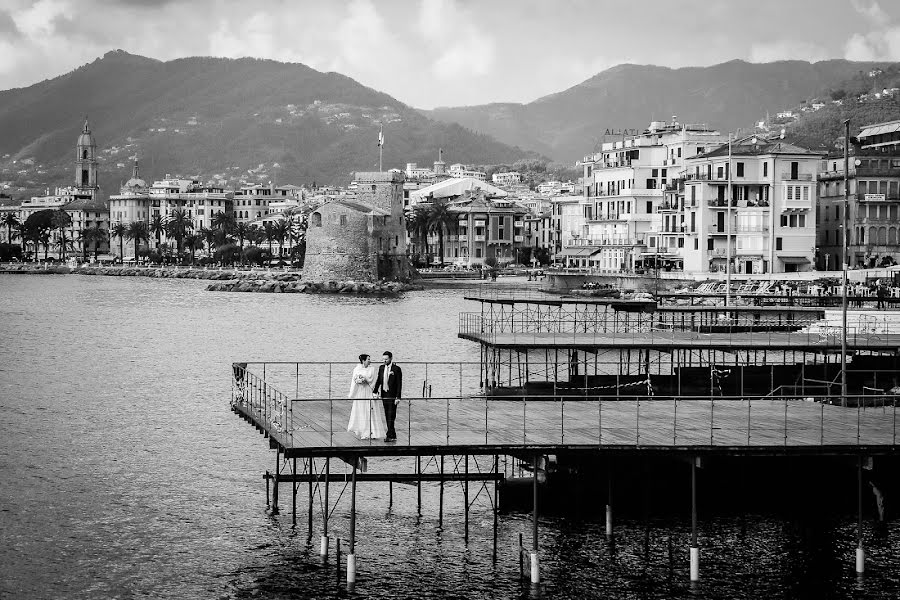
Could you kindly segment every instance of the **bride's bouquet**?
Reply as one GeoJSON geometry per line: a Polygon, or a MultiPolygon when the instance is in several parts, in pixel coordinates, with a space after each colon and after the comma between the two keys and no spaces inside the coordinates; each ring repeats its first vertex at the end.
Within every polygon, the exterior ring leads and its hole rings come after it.
{"type": "Polygon", "coordinates": [[[367,381],[365,376],[360,373],[356,375],[354,379],[355,383],[360,384],[364,383],[367,381]]]}

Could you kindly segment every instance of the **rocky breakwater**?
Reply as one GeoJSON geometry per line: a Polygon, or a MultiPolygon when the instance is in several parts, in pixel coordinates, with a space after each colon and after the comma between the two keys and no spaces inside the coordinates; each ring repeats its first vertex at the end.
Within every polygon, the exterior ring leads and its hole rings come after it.
{"type": "MultiPolygon", "coordinates": [[[[103,266],[96,266],[84,265],[73,267],[62,265],[36,265],[26,264],[3,265],[0,272],[26,274],[74,274],[98,276],[173,278],[217,280],[232,280],[246,278],[259,278],[261,272],[244,272],[232,270],[217,270],[185,267],[103,266]]],[[[299,278],[299,273],[294,274],[299,278]]]]}
{"type": "Polygon", "coordinates": [[[306,282],[300,281],[298,275],[289,273],[268,279],[243,279],[239,281],[225,281],[213,283],[207,287],[207,291],[278,293],[337,294],[383,295],[394,296],[406,291],[423,289],[422,287],[400,282],[369,283],[365,282],[348,281],[306,282]]]}

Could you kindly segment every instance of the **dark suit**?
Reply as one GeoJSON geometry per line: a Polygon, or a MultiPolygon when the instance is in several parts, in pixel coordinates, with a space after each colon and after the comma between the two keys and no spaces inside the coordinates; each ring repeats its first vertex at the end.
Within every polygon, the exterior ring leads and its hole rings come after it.
{"type": "Polygon", "coordinates": [[[402,371],[397,365],[392,363],[389,368],[388,380],[386,387],[384,384],[385,364],[380,366],[373,391],[375,393],[380,393],[383,403],[387,427],[386,439],[396,439],[395,423],[397,408],[395,400],[401,398],[402,388],[402,371]]]}

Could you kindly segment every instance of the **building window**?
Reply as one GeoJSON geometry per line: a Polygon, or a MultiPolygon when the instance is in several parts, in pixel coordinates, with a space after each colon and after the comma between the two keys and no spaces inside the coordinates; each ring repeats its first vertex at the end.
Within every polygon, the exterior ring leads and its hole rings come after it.
{"type": "Polygon", "coordinates": [[[762,167],[763,165],[763,177],[767,177],[768,175],[768,164],[767,162],[763,162],[762,167]]]}
{"type": "Polygon", "coordinates": [[[339,223],[342,227],[347,225],[347,215],[343,214],[339,216],[339,223]]]}
{"type": "Polygon", "coordinates": [[[316,212],[312,214],[312,223],[314,227],[321,227],[322,225],[322,218],[320,213],[316,212]]]}
{"type": "Polygon", "coordinates": [[[782,239],[781,237],[777,237],[776,240],[776,250],[780,251],[783,249],[782,246],[782,239]]]}
{"type": "Polygon", "coordinates": [[[744,177],[744,163],[742,162],[737,162],[736,165],[736,176],[739,177],[744,177]]]}
{"type": "Polygon", "coordinates": [[[694,250],[698,250],[699,248],[699,240],[700,239],[696,238],[694,240],[694,250]]]}

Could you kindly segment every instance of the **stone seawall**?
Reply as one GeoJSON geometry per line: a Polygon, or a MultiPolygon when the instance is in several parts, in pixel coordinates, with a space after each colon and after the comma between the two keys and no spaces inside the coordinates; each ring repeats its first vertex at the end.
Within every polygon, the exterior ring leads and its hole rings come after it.
{"type": "Polygon", "coordinates": [[[206,289],[209,291],[274,293],[341,294],[386,295],[397,295],[405,291],[425,289],[421,286],[416,286],[399,282],[371,283],[367,282],[347,281],[310,282],[275,280],[252,280],[245,279],[237,281],[223,281],[210,284],[206,289]]]}
{"type": "Polygon", "coordinates": [[[211,270],[194,268],[110,267],[83,266],[73,267],[54,265],[45,268],[26,264],[0,266],[0,273],[44,275],[63,274],[74,274],[103,276],[171,278],[210,280],[215,282],[206,287],[207,291],[278,293],[321,293],[383,295],[396,295],[405,291],[425,289],[421,286],[398,282],[387,282],[373,283],[357,281],[337,281],[311,282],[301,281],[301,271],[280,272],[221,270],[211,270]]]}

